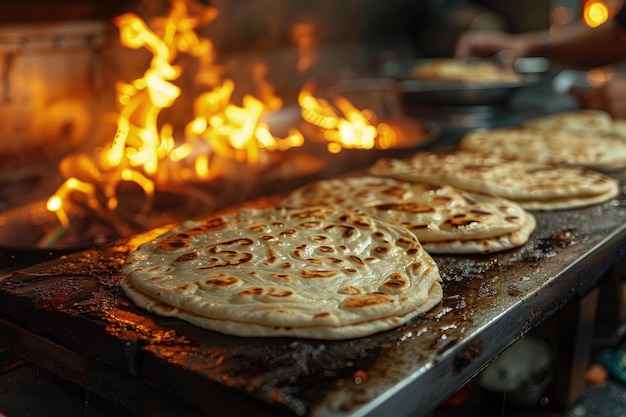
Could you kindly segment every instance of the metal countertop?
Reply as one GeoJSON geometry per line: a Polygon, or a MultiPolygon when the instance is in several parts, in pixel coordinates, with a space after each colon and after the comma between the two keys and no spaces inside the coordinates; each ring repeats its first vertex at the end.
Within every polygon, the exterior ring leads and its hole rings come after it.
{"type": "Polygon", "coordinates": [[[570,302],[590,292],[609,267],[626,251],[626,198],[623,194],[604,204],[583,209],[535,213],[538,226],[527,244],[519,249],[490,255],[458,256],[436,256],[444,282],[444,299],[438,308],[400,328],[359,339],[343,341],[318,341],[284,338],[242,339],[199,329],[177,320],[157,317],[134,307],[117,286],[121,261],[135,242],[124,241],[36,265],[8,275],[0,283],[0,333],[3,346],[105,397],[111,397],[129,406],[138,398],[160,397],[172,410],[181,403],[206,415],[227,411],[241,416],[253,411],[258,415],[360,416],[386,416],[391,408],[396,416],[424,416],[477,373],[505,348],[570,302]],[[121,385],[130,390],[128,395],[119,393],[121,385]],[[222,400],[217,408],[215,398],[222,400]]]}

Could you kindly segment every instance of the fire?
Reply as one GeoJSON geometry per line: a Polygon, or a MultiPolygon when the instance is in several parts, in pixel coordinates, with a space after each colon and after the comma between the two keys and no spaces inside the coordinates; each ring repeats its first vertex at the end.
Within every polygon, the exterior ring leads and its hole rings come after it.
{"type": "Polygon", "coordinates": [[[240,107],[232,103],[231,98],[235,86],[232,80],[220,81],[219,70],[213,63],[212,45],[210,41],[198,37],[194,30],[199,23],[210,21],[218,15],[213,7],[200,20],[188,17],[185,3],[179,0],[173,2],[170,14],[155,23],[162,29],[159,34],[152,30],[136,15],[128,12],[114,20],[119,29],[121,43],[128,48],[148,50],[152,55],[150,66],[143,76],[129,83],[119,82],[116,87],[118,103],[121,109],[117,121],[117,134],[109,146],[98,150],[94,156],[70,156],[68,160],[82,160],[64,172],[68,179],[48,201],[47,208],[55,212],[63,225],[67,226],[72,194],[81,194],[98,211],[115,209],[118,202],[116,194],[117,186],[123,182],[136,183],[147,196],[146,210],[158,184],[186,179],[207,180],[212,176],[210,161],[216,155],[232,158],[252,165],[259,164],[261,150],[281,150],[303,145],[304,138],[294,128],[285,139],[275,138],[260,118],[266,112],[280,108],[282,102],[274,96],[270,87],[263,83],[263,67],[256,70],[256,80],[262,87],[263,101],[247,94],[240,107]],[[196,75],[196,82],[212,89],[199,95],[194,103],[195,117],[184,129],[185,139],[180,143],[174,137],[174,127],[168,123],[160,123],[161,111],[174,105],[181,94],[181,88],[175,84],[183,70],[173,62],[181,52],[200,59],[200,69],[196,75]],[[94,192],[96,185],[102,186],[106,202],[102,205],[94,192]],[[88,178],[88,183],[77,178],[88,178]]]}
{"type": "Polygon", "coordinates": [[[234,90],[234,81],[226,80],[222,85],[209,92],[202,95],[195,102],[195,119],[189,123],[186,129],[186,137],[195,140],[203,140],[210,144],[212,150],[218,155],[253,164],[259,163],[259,151],[263,149],[270,150],[283,150],[293,147],[303,146],[304,139],[301,133],[294,128],[290,130],[287,137],[280,139],[273,136],[269,131],[268,125],[261,121],[261,117],[269,110],[276,110],[282,106],[282,102],[271,94],[266,102],[248,94],[243,97],[242,106],[237,106],[231,102],[231,97],[234,90]]]}
{"type": "MultiPolygon", "coordinates": [[[[219,15],[214,7],[202,6],[203,10],[194,17],[190,16],[185,0],[173,0],[169,15],[154,20],[150,28],[140,17],[130,12],[115,18],[122,46],[147,50],[152,56],[149,67],[141,77],[129,82],[117,82],[116,89],[118,107],[117,132],[111,142],[90,155],[70,155],[60,166],[66,180],[48,200],[47,209],[56,213],[62,225],[67,227],[76,205],[89,208],[99,216],[111,219],[111,211],[118,207],[120,185],[131,183],[140,189],[146,198],[142,209],[146,214],[150,211],[155,192],[161,184],[179,183],[183,181],[210,181],[220,174],[216,169],[216,161],[227,160],[253,168],[267,165],[268,152],[285,150],[304,145],[304,136],[294,125],[282,139],[273,135],[263,117],[280,110],[283,104],[265,78],[267,68],[260,64],[253,68],[252,77],[259,91],[258,97],[250,94],[244,95],[240,104],[234,104],[233,95],[236,87],[234,81],[221,76],[221,68],[216,65],[212,42],[197,35],[197,27],[211,22],[219,15]],[[162,120],[164,110],[176,105],[183,91],[177,83],[184,70],[176,60],[183,54],[197,60],[199,69],[194,75],[194,82],[203,89],[193,101],[193,115],[185,126],[176,126],[170,121],[162,120]]],[[[345,148],[391,147],[395,142],[394,132],[387,124],[373,124],[374,115],[371,111],[357,109],[346,98],[337,98],[333,105],[312,95],[312,91],[305,86],[298,97],[304,121],[321,129],[330,152],[335,153],[345,148]]],[[[312,28],[301,27],[297,30],[304,51],[311,56],[314,42],[312,28]]],[[[112,223],[127,231],[124,222],[113,219],[112,223]]],[[[311,61],[298,64],[307,68],[311,61]]]]}
{"type": "Polygon", "coordinates": [[[344,148],[370,149],[377,147],[385,149],[396,145],[397,139],[394,129],[386,123],[372,124],[374,115],[371,111],[358,109],[345,97],[339,96],[334,101],[334,105],[323,99],[318,99],[312,95],[313,86],[309,84],[304,86],[299,95],[298,100],[303,118],[307,122],[322,129],[322,137],[326,141],[329,152],[338,153],[344,148]]]}

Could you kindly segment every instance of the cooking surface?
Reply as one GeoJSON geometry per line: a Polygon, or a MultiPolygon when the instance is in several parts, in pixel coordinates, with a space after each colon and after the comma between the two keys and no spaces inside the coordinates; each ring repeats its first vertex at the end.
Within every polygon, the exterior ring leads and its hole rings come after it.
{"type": "MultiPolygon", "coordinates": [[[[171,395],[173,407],[198,410],[207,415],[222,415],[227,409],[230,415],[308,415],[384,416],[392,408],[395,415],[425,415],[487,364],[499,352],[572,299],[587,292],[626,248],[626,201],[623,196],[599,206],[576,210],[536,214],[538,227],[525,247],[494,255],[458,256],[436,256],[444,282],[444,297],[440,307],[402,327],[368,337],[343,341],[320,341],[285,338],[240,338],[200,329],[179,320],[157,317],[133,306],[118,286],[121,265],[127,252],[141,240],[156,235],[157,231],[99,248],[65,256],[9,274],[0,283],[0,327],[6,347],[70,379],[74,379],[106,397],[130,404],[136,397],[151,398],[164,391],[171,395]],[[121,383],[136,392],[119,395],[121,383]]],[[[160,409],[161,415],[168,415],[170,403],[160,409]]]]}

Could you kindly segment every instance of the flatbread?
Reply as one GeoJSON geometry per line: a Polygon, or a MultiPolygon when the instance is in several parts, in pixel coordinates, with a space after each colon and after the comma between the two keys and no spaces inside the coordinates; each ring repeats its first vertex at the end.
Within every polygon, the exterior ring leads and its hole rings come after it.
{"type": "Polygon", "coordinates": [[[411,69],[410,74],[413,78],[437,81],[447,81],[486,84],[502,84],[518,82],[522,79],[519,74],[509,67],[499,65],[495,62],[488,60],[464,60],[448,58],[434,58],[436,59],[426,60],[418,63],[411,69]]]}
{"type": "Polygon", "coordinates": [[[525,221],[521,228],[517,231],[491,238],[485,239],[463,240],[455,240],[436,242],[423,243],[423,248],[428,252],[434,254],[488,254],[512,249],[525,245],[536,226],[536,220],[534,216],[530,214],[525,217],[525,221]]]}
{"type": "MultiPolygon", "coordinates": [[[[442,248],[449,242],[482,240],[477,253],[484,253],[486,248],[491,248],[495,251],[503,249],[501,245],[489,246],[488,239],[503,237],[527,227],[529,214],[517,204],[501,198],[481,193],[467,192],[448,185],[439,185],[428,183],[412,183],[386,178],[365,175],[323,180],[306,185],[289,194],[281,203],[287,206],[317,206],[325,204],[355,210],[360,210],[384,220],[398,224],[414,232],[424,247],[435,248],[442,248]],[[428,245],[439,241],[441,245],[428,245]]],[[[468,253],[469,248],[479,246],[475,245],[466,245],[461,253],[468,253]]],[[[430,253],[441,253],[441,250],[429,250],[430,253]]],[[[515,245],[511,244],[508,248],[520,245],[520,241],[515,245]]],[[[444,253],[453,253],[449,249],[444,253]]]]}
{"type": "Polygon", "coordinates": [[[212,319],[165,304],[138,291],[129,285],[128,281],[122,280],[121,285],[128,296],[139,306],[155,314],[166,317],[175,317],[186,321],[199,327],[241,337],[298,337],[316,339],[336,340],[361,337],[398,327],[421,315],[435,308],[441,301],[443,297],[443,290],[440,282],[435,282],[428,293],[428,297],[425,302],[403,316],[389,316],[374,320],[334,327],[313,325],[305,328],[268,326],[255,323],[242,323],[235,321],[212,319]]]}
{"type": "Polygon", "coordinates": [[[618,119],[613,121],[613,125],[611,131],[621,139],[626,139],[626,120],[622,119],[618,119]]]}
{"type": "Polygon", "coordinates": [[[604,202],[613,198],[619,193],[619,185],[617,180],[605,174],[581,167],[567,166],[555,166],[520,160],[507,160],[496,156],[460,151],[447,153],[419,152],[409,158],[401,159],[380,159],[368,171],[374,175],[412,182],[422,182],[451,185],[458,188],[476,192],[483,192],[499,196],[514,201],[524,208],[531,210],[551,210],[576,208],[604,202]]]}
{"type": "Polygon", "coordinates": [[[461,141],[460,148],[466,151],[493,155],[506,159],[515,159],[553,165],[575,165],[602,171],[611,171],[626,167],[626,142],[614,135],[597,133],[583,132],[562,129],[550,130],[520,126],[480,130],[473,131],[465,135],[461,141]]]}
{"type": "Polygon", "coordinates": [[[221,215],[202,221],[188,221],[155,239],[141,245],[130,253],[123,268],[122,288],[135,303],[160,314],[170,314],[212,330],[242,336],[290,336],[337,339],[359,337],[398,326],[430,309],[441,300],[440,277],[436,263],[422,247],[414,234],[403,228],[362,213],[327,207],[290,209],[276,207],[263,209],[241,208],[234,213],[221,215]]]}
{"type": "Polygon", "coordinates": [[[528,127],[552,130],[556,129],[573,130],[583,132],[599,133],[604,135],[613,136],[619,139],[626,139],[626,120],[618,119],[613,119],[611,115],[606,111],[593,109],[576,109],[578,110],[565,111],[553,113],[547,115],[530,118],[523,122],[523,125],[528,127]]]}
{"type": "Polygon", "coordinates": [[[563,111],[535,117],[526,120],[522,124],[527,127],[552,130],[557,129],[572,130],[580,132],[589,132],[593,133],[604,132],[611,132],[613,128],[613,120],[610,114],[602,110],[586,109],[577,109],[579,110],[563,111]]]}

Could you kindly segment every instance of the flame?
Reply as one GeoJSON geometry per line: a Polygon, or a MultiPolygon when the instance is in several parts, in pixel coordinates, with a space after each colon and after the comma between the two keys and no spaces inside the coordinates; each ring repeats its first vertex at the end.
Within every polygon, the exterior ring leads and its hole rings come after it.
{"type": "Polygon", "coordinates": [[[214,155],[231,158],[253,166],[263,163],[262,150],[282,150],[303,145],[304,139],[299,131],[291,129],[286,138],[276,138],[270,132],[268,126],[260,121],[263,114],[280,108],[283,102],[275,96],[272,88],[264,79],[266,68],[259,65],[252,75],[261,93],[261,99],[248,95],[244,96],[241,106],[231,103],[235,86],[232,80],[222,80],[219,67],[214,64],[213,46],[210,40],[199,37],[195,31],[198,25],[209,23],[217,17],[217,9],[208,6],[198,17],[190,17],[184,0],[173,0],[169,15],[154,20],[152,30],[140,17],[130,12],[117,17],[114,22],[118,26],[121,44],[131,49],[147,49],[152,55],[150,65],[142,77],[127,83],[119,81],[116,86],[117,100],[120,109],[117,122],[117,132],[111,143],[91,156],[81,155],[67,158],[78,164],[65,163],[65,175],[67,179],[48,200],[48,209],[56,213],[62,225],[68,226],[72,196],[80,194],[97,213],[115,209],[118,203],[117,192],[118,185],[124,182],[136,183],[147,197],[144,209],[148,212],[157,184],[183,180],[208,180],[212,178],[211,161],[214,155]],[[209,88],[196,98],[194,105],[195,115],[184,129],[184,139],[176,140],[173,125],[159,120],[163,110],[173,106],[181,95],[181,88],[174,83],[181,75],[183,69],[173,63],[181,52],[194,57],[201,63],[194,79],[197,84],[209,88]],[[106,200],[104,204],[100,203],[97,193],[103,194],[106,200]]]}
{"type": "MultiPolygon", "coordinates": [[[[304,135],[295,127],[289,129],[285,137],[276,137],[263,117],[281,109],[283,103],[266,80],[267,66],[259,64],[252,68],[251,77],[258,89],[258,95],[244,94],[239,104],[234,103],[235,82],[222,76],[222,69],[216,64],[212,42],[196,34],[197,27],[211,22],[219,15],[214,7],[204,5],[195,16],[190,16],[185,0],[173,0],[169,13],[165,16],[154,19],[150,26],[134,13],[119,15],[114,21],[119,29],[120,43],[127,48],[147,50],[151,55],[149,67],[139,79],[116,83],[116,97],[119,110],[116,133],[111,142],[95,151],[93,155],[71,155],[61,163],[60,168],[66,180],[48,200],[47,207],[56,214],[62,225],[67,227],[76,205],[86,207],[115,226],[125,237],[133,233],[125,222],[111,214],[119,205],[119,186],[124,183],[136,184],[146,197],[141,213],[149,214],[157,187],[184,181],[210,181],[218,177],[219,162],[227,160],[253,168],[267,166],[269,151],[281,151],[304,145],[304,135]],[[193,101],[193,115],[182,126],[163,119],[163,110],[176,105],[182,94],[181,87],[177,83],[184,70],[177,59],[183,55],[195,59],[199,64],[193,78],[200,91],[193,101]]],[[[388,124],[375,122],[375,116],[370,110],[358,110],[347,98],[337,97],[332,103],[313,96],[311,86],[305,85],[298,97],[303,119],[320,130],[330,152],[337,153],[343,148],[388,148],[396,143],[395,132],[388,124]]],[[[310,24],[300,24],[293,28],[300,56],[298,69],[305,72],[315,62],[316,28],[310,24]]]]}
{"type": "Polygon", "coordinates": [[[297,46],[298,56],[297,68],[300,73],[306,72],[310,68],[311,68],[316,60],[317,41],[316,28],[312,23],[299,23],[293,26],[292,37],[297,46]]]}
{"type": "Polygon", "coordinates": [[[326,141],[329,152],[338,153],[344,148],[371,149],[375,147],[384,148],[392,147],[397,141],[394,129],[386,123],[373,124],[374,115],[371,111],[358,109],[347,99],[341,96],[336,98],[333,105],[323,98],[317,98],[313,96],[313,84],[308,84],[303,87],[299,94],[298,99],[303,119],[307,122],[322,129],[322,137],[326,141]]]}
{"type": "Polygon", "coordinates": [[[233,158],[239,161],[246,161],[253,165],[259,163],[259,149],[280,150],[301,146],[304,142],[304,138],[300,132],[295,129],[290,130],[287,137],[280,139],[270,134],[267,125],[261,122],[261,118],[269,109],[282,107],[282,102],[270,94],[265,103],[249,94],[244,96],[240,107],[231,102],[231,98],[234,88],[234,82],[226,79],[223,84],[197,98],[195,102],[195,109],[196,117],[187,125],[186,136],[195,140],[204,140],[209,142],[214,152],[218,155],[233,158]]]}

